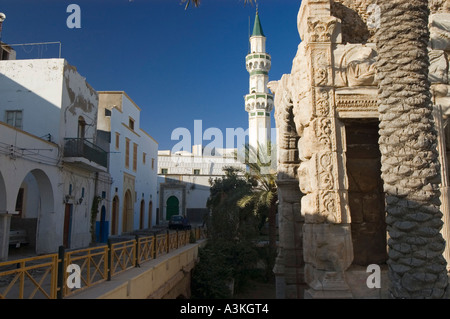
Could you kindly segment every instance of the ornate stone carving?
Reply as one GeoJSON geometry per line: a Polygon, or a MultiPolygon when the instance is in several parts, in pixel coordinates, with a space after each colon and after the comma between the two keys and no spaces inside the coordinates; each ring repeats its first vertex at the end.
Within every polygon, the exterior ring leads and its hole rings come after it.
{"type": "Polygon", "coordinates": [[[343,113],[350,114],[354,114],[349,116],[343,116],[346,117],[355,117],[355,114],[358,113],[358,117],[367,117],[360,113],[366,113],[372,115],[378,113],[378,103],[376,95],[369,95],[353,93],[347,94],[342,94],[336,93],[336,111],[341,117],[343,113]]]}
{"type": "Polygon", "coordinates": [[[340,210],[338,206],[339,200],[336,192],[330,191],[319,191],[319,205],[320,213],[326,220],[326,222],[335,223],[340,223],[341,221],[340,210]]]}
{"type": "Polygon", "coordinates": [[[316,103],[315,101],[316,106],[316,110],[315,115],[321,117],[326,117],[331,115],[331,110],[330,95],[328,91],[328,90],[320,88],[316,88],[315,93],[316,103]]]}
{"type": "Polygon", "coordinates": [[[332,120],[329,118],[318,118],[315,123],[316,123],[315,128],[316,138],[317,136],[318,141],[324,148],[325,149],[329,150],[333,150],[335,143],[334,144],[334,139],[332,135],[334,133],[334,129],[332,120]]]}
{"type": "Polygon", "coordinates": [[[375,65],[377,53],[373,48],[363,45],[345,45],[345,51],[340,59],[338,68],[341,79],[344,85],[349,87],[368,86],[376,85],[375,78],[375,65]]]}
{"type": "Polygon", "coordinates": [[[332,37],[338,21],[335,17],[322,17],[318,18],[314,17],[312,18],[308,18],[308,32],[310,36],[309,41],[312,42],[332,42],[332,37]]]}
{"type": "Polygon", "coordinates": [[[320,155],[319,154],[318,160],[319,176],[318,174],[320,188],[323,189],[333,189],[335,185],[334,180],[333,172],[334,168],[333,162],[332,155],[331,153],[325,153],[320,155]]]}

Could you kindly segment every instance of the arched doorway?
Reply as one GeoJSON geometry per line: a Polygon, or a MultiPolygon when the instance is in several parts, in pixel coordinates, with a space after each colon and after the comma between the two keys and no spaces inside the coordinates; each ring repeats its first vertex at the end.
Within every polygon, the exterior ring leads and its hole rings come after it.
{"type": "Polygon", "coordinates": [[[139,229],[144,229],[145,215],[145,201],[143,200],[141,200],[140,209],[140,218],[139,229]]]}
{"type": "Polygon", "coordinates": [[[113,235],[117,235],[118,233],[118,224],[119,204],[119,200],[118,196],[114,196],[112,203],[112,207],[111,226],[111,234],[113,235]]]}
{"type": "Polygon", "coordinates": [[[61,231],[55,231],[55,224],[57,224],[56,216],[54,209],[54,197],[52,184],[47,174],[43,171],[39,169],[34,169],[25,175],[17,191],[15,209],[20,214],[14,215],[11,219],[10,230],[22,235],[19,236],[19,243],[16,243],[17,248],[23,244],[30,250],[40,254],[55,251],[61,242],[61,231]]]}
{"type": "Polygon", "coordinates": [[[151,200],[149,203],[149,208],[148,217],[149,215],[148,224],[148,228],[151,229],[152,227],[152,216],[153,204],[151,200]]]}
{"type": "Polygon", "coordinates": [[[131,192],[130,190],[127,190],[124,197],[123,215],[122,222],[122,232],[126,232],[134,230],[133,229],[133,204],[131,192]]]}
{"type": "Polygon", "coordinates": [[[166,212],[166,219],[169,220],[170,220],[171,216],[175,215],[179,215],[179,201],[177,197],[175,196],[171,196],[167,199],[166,212]]]}

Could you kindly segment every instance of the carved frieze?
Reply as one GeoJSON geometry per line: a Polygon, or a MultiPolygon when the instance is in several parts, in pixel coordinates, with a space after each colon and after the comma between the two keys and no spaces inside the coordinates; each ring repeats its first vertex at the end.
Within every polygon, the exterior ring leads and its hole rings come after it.
{"type": "Polygon", "coordinates": [[[339,117],[348,117],[352,118],[359,117],[363,118],[368,117],[377,117],[378,111],[378,102],[376,94],[366,94],[362,93],[358,94],[358,92],[353,92],[342,94],[336,93],[336,110],[339,117]]]}

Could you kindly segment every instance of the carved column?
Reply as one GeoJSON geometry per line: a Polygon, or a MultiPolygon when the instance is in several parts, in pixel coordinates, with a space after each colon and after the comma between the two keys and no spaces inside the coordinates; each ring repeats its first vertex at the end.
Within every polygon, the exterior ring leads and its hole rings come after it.
{"type": "Polygon", "coordinates": [[[448,170],[446,150],[445,133],[445,127],[443,117],[442,107],[439,105],[435,105],[433,109],[433,115],[435,119],[435,126],[438,134],[437,134],[439,158],[439,161],[441,165],[441,183],[440,187],[441,195],[440,197],[441,201],[441,210],[443,214],[442,221],[443,219],[443,226],[441,231],[442,235],[446,242],[445,250],[443,255],[447,262],[447,270],[449,270],[450,264],[450,251],[449,247],[450,237],[450,228],[449,221],[450,223],[449,208],[449,194],[450,188],[448,184],[448,170]]]}
{"type": "Polygon", "coordinates": [[[296,126],[302,128],[299,144],[299,156],[301,161],[299,172],[300,190],[304,195],[301,201],[301,212],[305,219],[303,230],[303,241],[305,268],[305,280],[309,287],[305,294],[305,298],[352,298],[344,274],[353,261],[353,249],[351,236],[350,217],[347,201],[347,180],[343,153],[342,128],[336,116],[332,45],[340,42],[340,20],[330,15],[330,0],[311,0],[302,2],[298,19],[299,31],[302,39],[303,57],[307,62],[308,83],[296,83],[292,89],[296,116],[296,126]]]}
{"type": "Polygon", "coordinates": [[[305,289],[302,235],[303,218],[300,212],[300,204],[301,194],[299,189],[297,172],[299,165],[299,161],[297,144],[299,139],[294,120],[292,99],[290,89],[290,75],[284,75],[280,81],[269,83],[269,87],[275,95],[275,118],[277,126],[277,152],[278,156],[277,175],[277,185],[279,202],[278,207],[279,235],[278,255],[277,256],[274,271],[276,278],[276,294],[278,299],[292,299],[303,298],[305,289]]]}

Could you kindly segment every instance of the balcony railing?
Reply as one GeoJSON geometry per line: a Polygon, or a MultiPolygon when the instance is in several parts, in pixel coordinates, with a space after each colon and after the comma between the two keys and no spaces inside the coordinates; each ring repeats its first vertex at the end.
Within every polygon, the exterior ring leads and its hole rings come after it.
{"type": "Polygon", "coordinates": [[[64,151],[64,157],[81,157],[89,160],[103,167],[107,167],[107,152],[101,148],[85,139],[79,138],[65,138],[64,151]]]}

